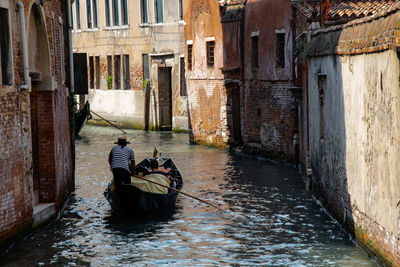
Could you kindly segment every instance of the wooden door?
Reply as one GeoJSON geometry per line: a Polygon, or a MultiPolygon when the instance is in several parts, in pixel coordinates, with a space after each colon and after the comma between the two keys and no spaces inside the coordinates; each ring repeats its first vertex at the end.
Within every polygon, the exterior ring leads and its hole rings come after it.
{"type": "Polygon", "coordinates": [[[159,124],[160,130],[172,130],[172,100],[171,75],[172,67],[158,67],[158,86],[159,90],[158,94],[159,110],[159,124]]]}

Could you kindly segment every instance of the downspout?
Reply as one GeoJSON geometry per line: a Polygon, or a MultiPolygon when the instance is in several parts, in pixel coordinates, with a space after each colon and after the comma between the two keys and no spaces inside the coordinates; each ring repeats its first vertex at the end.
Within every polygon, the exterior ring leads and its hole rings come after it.
{"type": "Polygon", "coordinates": [[[20,91],[25,90],[30,90],[30,84],[29,69],[28,56],[26,40],[26,35],[24,7],[21,1],[18,1],[17,4],[19,12],[20,31],[22,46],[23,69],[24,77],[24,84],[18,87],[20,91]]]}
{"type": "Polygon", "coordinates": [[[69,64],[69,79],[70,93],[73,94],[74,94],[74,71],[73,58],[72,39],[72,32],[71,13],[71,0],[67,0],[67,14],[68,24],[67,22],[68,28],[68,44],[69,64]]]}

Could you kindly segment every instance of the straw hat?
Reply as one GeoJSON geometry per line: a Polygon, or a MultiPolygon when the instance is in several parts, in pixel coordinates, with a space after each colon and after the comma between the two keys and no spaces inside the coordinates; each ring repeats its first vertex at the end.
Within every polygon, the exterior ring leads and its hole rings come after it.
{"type": "Polygon", "coordinates": [[[114,144],[124,145],[129,144],[131,143],[125,139],[127,138],[123,137],[119,137],[117,142],[114,142],[114,144]]]}

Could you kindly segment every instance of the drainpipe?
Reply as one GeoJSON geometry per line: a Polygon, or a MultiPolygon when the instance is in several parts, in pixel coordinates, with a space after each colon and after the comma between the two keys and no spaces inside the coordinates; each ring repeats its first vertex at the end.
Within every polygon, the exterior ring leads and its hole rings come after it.
{"type": "Polygon", "coordinates": [[[19,86],[19,91],[26,90],[30,91],[30,84],[29,69],[28,56],[26,40],[25,18],[24,15],[24,7],[21,1],[18,1],[17,4],[19,11],[20,31],[22,46],[23,67],[24,77],[24,85],[19,86]]]}
{"type": "Polygon", "coordinates": [[[68,28],[68,43],[69,63],[69,75],[70,85],[69,83],[70,89],[70,93],[73,94],[74,94],[74,73],[73,58],[72,39],[72,32],[71,13],[71,0],[67,0],[67,14],[68,24],[67,22],[68,28]]]}

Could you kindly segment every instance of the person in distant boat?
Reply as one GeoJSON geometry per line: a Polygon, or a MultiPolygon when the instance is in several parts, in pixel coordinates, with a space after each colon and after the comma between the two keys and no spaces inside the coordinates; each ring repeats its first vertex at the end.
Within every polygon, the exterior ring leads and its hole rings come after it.
{"type": "Polygon", "coordinates": [[[126,145],[130,143],[124,137],[120,137],[117,142],[113,143],[117,145],[112,148],[109,154],[109,160],[110,168],[113,174],[114,182],[116,187],[118,187],[122,184],[131,184],[131,178],[129,178],[135,174],[135,157],[134,152],[131,148],[126,145]]]}

